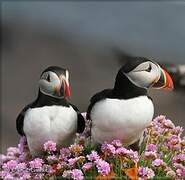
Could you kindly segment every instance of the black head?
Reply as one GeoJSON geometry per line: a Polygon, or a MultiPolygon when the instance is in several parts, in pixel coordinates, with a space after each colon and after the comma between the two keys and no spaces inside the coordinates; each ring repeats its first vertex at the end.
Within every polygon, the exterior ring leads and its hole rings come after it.
{"type": "Polygon", "coordinates": [[[115,87],[117,90],[121,88],[123,91],[123,89],[127,89],[127,91],[133,91],[131,90],[141,93],[146,93],[146,90],[151,87],[158,88],[173,89],[173,84],[172,80],[167,72],[163,69],[155,62],[143,57],[129,57],[126,63],[120,69],[117,75],[116,80],[115,87]]]}
{"type": "Polygon", "coordinates": [[[55,66],[50,66],[42,72],[39,82],[39,86],[41,93],[42,93],[49,96],[56,98],[65,98],[70,96],[69,81],[69,73],[66,69],[55,66]]]}

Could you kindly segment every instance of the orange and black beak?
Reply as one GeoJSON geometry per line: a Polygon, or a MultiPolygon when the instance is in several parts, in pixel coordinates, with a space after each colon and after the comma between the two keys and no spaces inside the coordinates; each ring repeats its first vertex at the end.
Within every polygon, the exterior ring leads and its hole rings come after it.
{"type": "Polygon", "coordinates": [[[65,88],[64,86],[64,94],[65,98],[70,97],[71,93],[70,92],[69,82],[68,84],[64,79],[65,88]]]}
{"type": "Polygon", "coordinates": [[[58,96],[60,97],[64,97],[65,98],[70,97],[70,89],[69,84],[62,75],[60,78],[60,85],[55,87],[55,91],[58,96]]]}
{"type": "Polygon", "coordinates": [[[153,85],[153,87],[158,89],[173,90],[174,88],[174,86],[173,81],[171,77],[168,72],[160,67],[159,66],[160,72],[160,76],[153,85]]]}

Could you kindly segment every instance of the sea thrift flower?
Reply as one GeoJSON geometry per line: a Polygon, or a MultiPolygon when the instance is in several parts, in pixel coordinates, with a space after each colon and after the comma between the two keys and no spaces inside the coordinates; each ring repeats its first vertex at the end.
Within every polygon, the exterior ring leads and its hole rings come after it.
{"type": "Polygon", "coordinates": [[[95,161],[100,158],[97,152],[93,150],[94,151],[90,151],[92,152],[88,155],[87,156],[88,160],[91,161],[95,161]]]}
{"type": "Polygon", "coordinates": [[[52,163],[58,161],[58,158],[54,155],[50,155],[46,158],[49,163],[52,163]]]}
{"type": "Polygon", "coordinates": [[[116,149],[112,144],[108,144],[104,143],[103,145],[102,143],[101,150],[102,152],[108,154],[115,154],[115,151],[116,149]]]}
{"type": "Polygon", "coordinates": [[[139,177],[145,178],[149,179],[154,177],[155,175],[153,170],[147,167],[139,167],[138,173],[139,175],[139,177]]]}
{"type": "Polygon", "coordinates": [[[21,171],[25,170],[27,166],[26,163],[22,162],[24,163],[20,163],[17,165],[17,169],[20,171],[21,171]]]}
{"type": "Polygon", "coordinates": [[[167,119],[165,121],[164,119],[163,125],[168,128],[172,128],[171,129],[175,128],[175,125],[173,124],[171,120],[167,119]]]}
{"type": "Polygon", "coordinates": [[[121,147],[123,146],[122,142],[119,140],[114,140],[110,143],[116,147],[116,148],[121,147]]]}
{"type": "Polygon", "coordinates": [[[23,172],[25,173],[21,176],[23,177],[20,177],[20,180],[24,180],[31,179],[31,174],[28,172],[23,172]]]}
{"type": "Polygon", "coordinates": [[[154,144],[148,144],[146,147],[145,151],[149,151],[156,152],[157,150],[157,146],[154,144]]]}
{"type": "Polygon", "coordinates": [[[95,162],[97,168],[99,173],[103,176],[108,175],[110,171],[110,167],[109,163],[108,163],[105,161],[101,159],[97,159],[95,162]]]}
{"type": "Polygon", "coordinates": [[[44,163],[42,159],[38,158],[35,159],[29,162],[29,164],[30,168],[35,169],[41,169],[42,167],[43,162],[44,163]]]}
{"type": "Polygon", "coordinates": [[[65,170],[62,175],[62,177],[66,178],[70,178],[71,176],[71,170],[65,170]]]}
{"type": "Polygon", "coordinates": [[[61,150],[60,148],[60,152],[59,159],[62,161],[68,161],[68,157],[70,157],[71,153],[69,149],[70,148],[62,148],[61,150]]]}
{"type": "Polygon", "coordinates": [[[151,151],[147,151],[144,153],[145,159],[156,159],[157,157],[157,156],[156,152],[151,151]]]}
{"type": "Polygon", "coordinates": [[[19,156],[20,154],[20,150],[18,148],[14,147],[9,147],[7,150],[7,156],[19,156]]]}
{"type": "Polygon", "coordinates": [[[185,162],[185,154],[179,153],[181,154],[176,155],[173,159],[172,162],[175,163],[185,162]]]}
{"type": "Polygon", "coordinates": [[[83,180],[84,178],[82,171],[78,169],[73,169],[71,172],[71,178],[75,180],[83,180]]]}
{"type": "Polygon", "coordinates": [[[176,170],[176,174],[180,177],[185,177],[185,167],[183,165],[183,167],[176,170]]]}
{"type": "Polygon", "coordinates": [[[86,171],[84,172],[91,170],[93,166],[93,163],[91,162],[87,162],[89,163],[85,163],[82,167],[83,171],[86,171]]]}
{"type": "Polygon", "coordinates": [[[44,143],[44,150],[50,152],[56,151],[56,143],[52,141],[46,141],[48,142],[44,143]]]}
{"type": "Polygon", "coordinates": [[[0,154],[0,166],[2,166],[4,162],[7,162],[7,156],[6,156],[2,154],[0,154]]]}
{"type": "Polygon", "coordinates": [[[71,178],[75,180],[83,180],[84,178],[82,171],[78,169],[75,169],[71,170],[65,170],[63,173],[62,177],[69,179],[71,179],[71,178]]]}
{"type": "Polygon", "coordinates": [[[155,159],[152,163],[152,165],[158,167],[164,165],[164,161],[160,159],[155,159]]]}
{"type": "Polygon", "coordinates": [[[6,170],[10,170],[8,171],[12,170],[16,169],[16,168],[18,164],[16,160],[11,160],[9,161],[2,166],[3,169],[6,170]]]}
{"type": "Polygon", "coordinates": [[[4,178],[4,180],[14,180],[14,178],[11,174],[7,174],[4,178]]]}
{"type": "Polygon", "coordinates": [[[68,162],[70,166],[72,166],[76,164],[79,160],[79,157],[74,157],[76,158],[72,158],[68,159],[68,162]]]}
{"type": "Polygon", "coordinates": [[[132,160],[137,161],[139,160],[138,153],[137,151],[134,151],[130,149],[127,153],[128,157],[132,160]]]}
{"type": "Polygon", "coordinates": [[[178,126],[176,127],[171,130],[172,134],[176,135],[181,136],[182,133],[184,129],[182,127],[178,126]]]}
{"type": "Polygon", "coordinates": [[[121,148],[117,148],[115,152],[115,155],[125,155],[129,153],[129,150],[123,147],[119,147],[121,148]]]}

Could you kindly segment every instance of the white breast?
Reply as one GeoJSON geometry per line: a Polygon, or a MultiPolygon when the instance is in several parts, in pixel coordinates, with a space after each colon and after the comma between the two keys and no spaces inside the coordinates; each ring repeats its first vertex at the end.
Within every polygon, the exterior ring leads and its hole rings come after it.
{"type": "Polygon", "coordinates": [[[105,141],[109,142],[115,139],[121,139],[124,144],[129,145],[135,142],[139,139],[142,134],[144,129],[149,125],[152,120],[154,112],[153,102],[146,96],[141,96],[134,98],[125,100],[113,99],[108,98],[99,102],[95,104],[91,111],[92,127],[92,137],[95,142],[102,143],[105,141]]]}
{"type": "Polygon", "coordinates": [[[57,143],[58,146],[66,146],[73,142],[77,127],[77,114],[71,106],[70,107],[56,106],[44,106],[44,107],[29,109],[28,110],[25,115],[24,122],[24,131],[26,135],[30,151],[31,151],[32,155],[37,155],[42,150],[43,144],[44,143],[49,140],[52,140],[57,143]]]}

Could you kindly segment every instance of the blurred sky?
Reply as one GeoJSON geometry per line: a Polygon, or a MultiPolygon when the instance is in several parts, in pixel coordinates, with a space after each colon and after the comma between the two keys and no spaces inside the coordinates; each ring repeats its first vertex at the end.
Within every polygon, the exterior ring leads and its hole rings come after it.
{"type": "Polygon", "coordinates": [[[111,1],[105,2],[90,1],[86,2],[81,1],[77,2],[72,1],[70,2],[24,2],[22,1],[18,2],[3,2],[2,9],[3,21],[10,21],[18,24],[22,19],[26,19],[27,26],[34,24],[35,28],[40,27],[46,28],[57,33],[64,31],[73,36],[73,40],[74,40],[86,43],[96,43],[116,45],[123,47],[125,51],[131,52],[133,54],[149,56],[169,61],[184,62],[185,33],[185,26],[184,22],[185,12],[185,2],[181,1],[173,2],[158,2],[150,2],[144,1],[137,2],[121,1],[115,2],[111,1]]]}
{"type": "MultiPolygon", "coordinates": [[[[69,69],[71,76],[72,102],[78,106],[80,110],[85,111],[88,105],[90,97],[97,91],[113,86],[115,75],[121,64],[114,56],[112,52],[112,47],[117,47],[132,55],[150,57],[155,59],[160,62],[185,63],[184,53],[185,41],[185,2],[181,1],[175,2],[146,1],[134,2],[125,1],[119,2],[109,1],[105,2],[89,1],[88,2],[78,1],[48,2],[4,1],[1,8],[3,37],[2,46],[2,141],[3,152],[9,145],[16,145],[19,137],[15,129],[15,121],[16,117],[23,107],[35,99],[37,95],[38,87],[37,83],[41,72],[49,65],[56,65],[63,66],[69,69]]],[[[156,108],[156,114],[165,114],[170,118],[175,120],[177,124],[184,126],[184,122],[182,119],[185,115],[184,109],[185,103],[184,92],[179,92],[167,93],[165,92],[155,91],[150,93],[153,98],[156,108]]]]}

